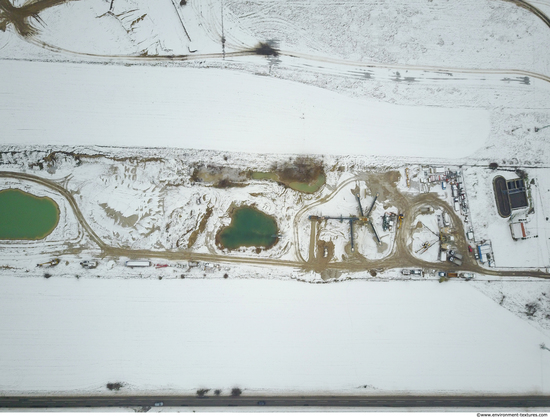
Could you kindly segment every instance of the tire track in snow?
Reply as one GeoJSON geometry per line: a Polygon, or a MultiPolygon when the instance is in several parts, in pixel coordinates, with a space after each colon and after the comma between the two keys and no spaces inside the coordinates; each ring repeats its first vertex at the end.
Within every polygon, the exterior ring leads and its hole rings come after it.
{"type": "MultiPolygon", "coordinates": [[[[324,63],[341,66],[345,68],[351,67],[367,69],[371,68],[404,71],[409,70],[459,74],[495,75],[529,77],[550,83],[550,76],[530,71],[519,69],[484,69],[430,66],[395,64],[355,61],[346,60],[296,52],[282,50],[278,52],[279,56],[284,56],[310,62],[324,63]]],[[[112,55],[78,52],[59,47],[31,37],[23,39],[37,46],[53,52],[76,56],[102,59],[121,62],[128,61],[146,64],[165,61],[174,62],[197,61],[211,59],[218,59],[223,60],[225,54],[217,53],[174,55],[112,55]]],[[[257,55],[254,50],[242,50],[240,51],[226,52],[225,57],[232,58],[244,57],[257,55]]],[[[20,59],[22,60],[35,61],[35,59],[20,59]]],[[[315,67],[310,67],[310,71],[315,71],[315,67]]],[[[344,74],[348,70],[342,70],[344,74]]],[[[1,58],[5,60],[10,58],[1,58]]]]}

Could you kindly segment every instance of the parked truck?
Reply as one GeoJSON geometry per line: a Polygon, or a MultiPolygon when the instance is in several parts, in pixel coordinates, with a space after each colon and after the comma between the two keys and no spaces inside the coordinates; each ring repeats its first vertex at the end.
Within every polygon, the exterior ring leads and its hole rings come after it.
{"type": "Polygon", "coordinates": [[[97,261],[91,260],[87,260],[80,262],[80,264],[83,268],[89,269],[93,269],[96,268],[98,264],[97,261]]]}
{"type": "Polygon", "coordinates": [[[463,260],[463,256],[459,253],[458,253],[454,250],[449,250],[449,255],[453,257],[457,258],[461,260],[463,260]]]}
{"type": "Polygon", "coordinates": [[[128,267],[148,267],[152,265],[153,264],[149,261],[145,260],[128,260],[130,261],[126,261],[125,265],[128,267]]]}
{"type": "Polygon", "coordinates": [[[423,274],[423,270],[421,269],[402,269],[401,273],[404,275],[411,275],[422,276],[423,274]]]}
{"type": "Polygon", "coordinates": [[[447,259],[451,262],[458,266],[461,266],[463,262],[462,259],[457,258],[453,256],[451,256],[447,259]]]}
{"type": "Polygon", "coordinates": [[[463,278],[467,280],[473,279],[475,276],[475,274],[474,273],[464,272],[459,274],[459,277],[463,278]]]}
{"type": "Polygon", "coordinates": [[[59,264],[60,260],[59,258],[56,258],[44,263],[37,264],[37,267],[53,267],[59,264]]]}

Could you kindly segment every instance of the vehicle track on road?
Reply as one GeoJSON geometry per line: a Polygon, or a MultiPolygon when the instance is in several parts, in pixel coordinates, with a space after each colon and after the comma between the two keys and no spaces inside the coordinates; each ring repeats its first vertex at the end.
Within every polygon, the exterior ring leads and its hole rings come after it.
{"type": "Polygon", "coordinates": [[[400,64],[394,64],[354,61],[351,61],[342,59],[325,57],[302,53],[287,51],[280,51],[278,55],[296,58],[317,62],[335,64],[345,66],[350,66],[362,68],[374,68],[400,70],[404,71],[409,70],[428,71],[446,73],[471,74],[504,75],[511,75],[526,76],[541,80],[541,81],[550,82],[550,76],[525,70],[517,69],[482,69],[464,68],[450,67],[428,66],[423,66],[400,64]]]}
{"type": "MultiPolygon", "coordinates": [[[[373,68],[405,71],[409,70],[464,74],[509,75],[524,77],[529,77],[550,83],[550,76],[536,72],[520,69],[483,69],[452,67],[415,65],[354,61],[336,58],[332,58],[298,52],[279,50],[278,55],[284,57],[295,58],[309,62],[324,63],[341,66],[345,68],[351,67],[360,68],[373,68]]],[[[198,54],[168,55],[145,55],[99,54],[74,51],[56,46],[41,40],[34,34],[24,36],[15,32],[21,39],[37,46],[53,52],[76,56],[123,62],[127,61],[146,64],[154,62],[179,62],[215,59],[236,58],[257,55],[254,48],[244,49],[239,51],[198,54]]],[[[539,9],[523,0],[502,0],[511,2],[533,13],[545,22],[550,28],[550,19],[539,9]]]]}
{"type": "MultiPolygon", "coordinates": [[[[550,76],[530,71],[518,69],[480,69],[453,67],[425,66],[400,64],[391,64],[370,62],[356,61],[312,55],[303,53],[282,50],[278,52],[279,56],[300,59],[312,62],[336,64],[344,67],[367,68],[390,69],[403,71],[412,70],[446,73],[471,74],[502,75],[512,75],[524,77],[526,76],[550,83],[550,76]]],[[[192,54],[182,55],[111,55],[77,52],[66,49],[32,38],[23,38],[23,39],[37,46],[53,52],[77,56],[119,61],[129,61],[148,64],[147,63],[163,61],[172,62],[199,61],[199,60],[233,58],[258,55],[252,50],[246,50],[221,53],[192,54]]],[[[309,68],[310,71],[315,68],[309,68]]]]}

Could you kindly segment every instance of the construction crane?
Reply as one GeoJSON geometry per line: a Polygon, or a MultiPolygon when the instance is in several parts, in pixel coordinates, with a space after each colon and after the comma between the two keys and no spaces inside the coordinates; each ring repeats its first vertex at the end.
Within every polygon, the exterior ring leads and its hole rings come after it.
{"type": "Polygon", "coordinates": [[[422,254],[426,252],[432,246],[440,240],[438,239],[431,242],[427,242],[427,241],[422,244],[421,248],[420,248],[414,253],[422,254]]]}
{"type": "Polygon", "coordinates": [[[59,264],[60,260],[59,258],[55,258],[51,260],[51,261],[43,263],[37,264],[37,267],[51,267],[55,266],[59,264]]]}
{"type": "Polygon", "coordinates": [[[378,192],[375,196],[373,201],[366,215],[363,214],[362,206],[360,200],[359,194],[356,194],[356,198],[358,203],[361,215],[361,220],[362,222],[366,222],[368,223],[373,234],[379,246],[380,244],[381,246],[381,240],[380,242],[379,236],[374,226],[370,217],[370,215],[373,209],[379,195],[378,192]]]}
{"type": "Polygon", "coordinates": [[[422,222],[422,226],[434,235],[439,238],[441,236],[433,231],[423,223],[422,222]]]}
{"type": "Polygon", "coordinates": [[[309,220],[337,220],[341,222],[348,221],[350,225],[350,237],[351,251],[355,252],[354,233],[354,223],[358,222],[361,224],[368,224],[378,244],[378,245],[382,245],[378,234],[369,216],[370,216],[378,197],[377,193],[366,214],[364,213],[362,205],[360,199],[359,194],[355,194],[356,199],[358,203],[359,209],[359,216],[351,216],[347,217],[341,216],[317,216],[313,215],[309,216],[309,220]]]}

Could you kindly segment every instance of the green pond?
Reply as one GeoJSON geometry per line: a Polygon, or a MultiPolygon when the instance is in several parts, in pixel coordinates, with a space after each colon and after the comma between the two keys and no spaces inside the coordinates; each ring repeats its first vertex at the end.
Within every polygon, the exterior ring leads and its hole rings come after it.
{"type": "Polygon", "coordinates": [[[250,207],[241,207],[234,210],[231,223],[219,233],[219,239],[222,246],[228,249],[235,249],[242,246],[255,247],[270,247],[276,242],[278,231],[276,223],[273,218],[254,208],[250,207]]]}
{"type": "MultiPolygon", "coordinates": [[[[310,183],[296,182],[291,182],[287,184],[290,188],[298,191],[306,193],[314,193],[317,191],[325,184],[326,178],[324,174],[320,174],[318,178],[314,182],[310,183]]],[[[267,179],[275,181],[279,181],[279,177],[277,173],[269,172],[252,172],[252,178],[258,180],[262,180],[267,179]]]]}
{"type": "Polygon", "coordinates": [[[0,239],[7,240],[35,240],[44,238],[52,232],[58,224],[59,218],[59,209],[57,204],[53,200],[48,197],[38,197],[17,189],[7,189],[0,192],[0,239]]]}

